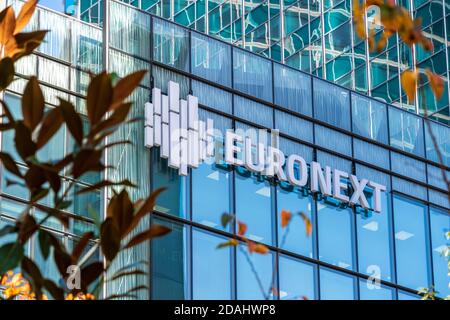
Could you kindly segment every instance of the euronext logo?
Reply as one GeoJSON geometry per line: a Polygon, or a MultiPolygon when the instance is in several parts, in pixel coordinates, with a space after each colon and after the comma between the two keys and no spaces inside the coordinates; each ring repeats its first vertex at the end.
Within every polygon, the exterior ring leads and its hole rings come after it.
{"type": "MultiPolygon", "coordinates": [[[[294,154],[287,156],[277,147],[277,140],[273,138],[270,145],[262,140],[269,135],[266,130],[247,130],[244,135],[237,131],[227,129],[225,133],[215,129],[213,119],[208,119],[204,121],[199,120],[198,98],[189,94],[186,100],[180,99],[180,89],[177,83],[170,81],[168,85],[168,95],[162,94],[160,89],[156,88],[152,89],[152,102],[145,103],[145,146],[149,148],[160,147],[160,156],[167,159],[170,167],[179,170],[179,174],[186,176],[189,168],[196,168],[204,161],[214,157],[216,162],[223,162],[229,165],[242,166],[252,172],[269,177],[275,177],[279,180],[300,188],[307,187],[313,192],[332,197],[351,206],[358,205],[366,209],[371,209],[366,193],[368,190],[373,196],[373,204],[372,209],[377,212],[381,212],[381,193],[387,190],[385,186],[366,179],[359,179],[356,175],[326,166],[322,167],[320,163],[313,161],[308,165],[302,156],[294,154]]],[[[271,130],[270,137],[278,137],[278,130],[271,130]]]]}

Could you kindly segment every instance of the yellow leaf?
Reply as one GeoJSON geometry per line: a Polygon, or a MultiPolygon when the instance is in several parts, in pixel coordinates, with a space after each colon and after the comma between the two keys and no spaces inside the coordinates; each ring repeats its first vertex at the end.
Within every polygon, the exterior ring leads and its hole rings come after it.
{"type": "Polygon", "coordinates": [[[0,14],[0,44],[4,45],[13,37],[16,24],[16,21],[13,8],[10,6],[3,10],[0,14]]]}
{"type": "Polygon", "coordinates": [[[290,211],[282,210],[281,215],[281,224],[282,228],[284,228],[289,225],[290,222],[292,217],[292,213],[290,211]]]}
{"type": "Polygon", "coordinates": [[[427,68],[426,73],[426,74],[428,78],[430,86],[437,100],[441,100],[444,90],[444,81],[439,75],[435,74],[429,70],[427,68]]]}
{"type": "Polygon", "coordinates": [[[23,4],[23,5],[16,20],[16,24],[14,32],[14,34],[16,34],[22,31],[27,25],[31,19],[35,11],[37,4],[38,0],[30,0],[23,4]]]}
{"type": "Polygon", "coordinates": [[[309,237],[311,235],[312,231],[312,224],[310,219],[309,218],[305,213],[301,212],[300,211],[300,216],[304,222],[305,224],[306,235],[309,237]]]}
{"type": "Polygon", "coordinates": [[[260,244],[258,244],[252,241],[248,241],[247,244],[249,253],[267,254],[269,251],[268,247],[264,245],[260,244]]]}
{"type": "Polygon", "coordinates": [[[404,91],[406,92],[409,102],[413,102],[415,98],[417,81],[418,76],[416,71],[407,70],[402,74],[401,79],[401,83],[404,91]]]}

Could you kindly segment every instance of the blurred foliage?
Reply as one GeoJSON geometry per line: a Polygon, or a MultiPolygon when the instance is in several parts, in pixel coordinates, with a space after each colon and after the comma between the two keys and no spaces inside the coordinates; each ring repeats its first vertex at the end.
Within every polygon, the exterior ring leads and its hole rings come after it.
{"type": "MultiPolygon", "coordinates": [[[[90,286],[97,282],[95,293],[98,297],[108,269],[120,252],[170,232],[169,228],[155,224],[137,235],[135,229],[146,216],[152,212],[156,199],[163,189],[158,189],[147,198],[132,202],[125,187],[131,188],[135,187],[129,180],[117,181],[102,180],[94,185],[73,191],[75,181],[86,174],[104,171],[103,155],[107,149],[131,142],[127,141],[114,142],[108,145],[105,140],[122,126],[141,119],[128,119],[133,103],[125,101],[139,85],[147,71],[139,71],[113,82],[113,75],[105,72],[91,76],[86,98],[88,130],[83,130],[82,119],[71,102],[59,98],[59,105],[46,111],[44,97],[36,77],[32,76],[27,82],[21,101],[23,119],[16,119],[5,101],[0,100],[2,112],[0,130],[13,132],[15,148],[22,162],[26,164],[26,170],[20,170],[10,153],[0,152],[0,160],[4,168],[18,180],[7,184],[20,184],[28,189],[31,198],[15,225],[9,225],[0,230],[0,237],[15,235],[16,241],[7,243],[0,248],[0,277],[5,288],[3,299],[47,299],[47,294],[54,299],[84,300],[95,298],[88,290],[90,286]],[[74,217],[65,211],[73,202],[72,190],[75,196],[111,187],[118,187],[123,189],[119,194],[112,188],[113,195],[108,204],[105,220],[100,221],[98,212],[86,214],[97,216],[96,231],[83,234],[70,253],[62,243],[53,233],[41,228],[49,218],[57,218],[66,228],[74,217]],[[43,148],[64,124],[67,128],[76,145],[76,150],[57,160],[44,162],[38,159],[37,154],[43,148]],[[46,278],[36,263],[27,257],[24,247],[35,234],[44,260],[53,258],[62,280],[58,283],[46,278]],[[45,217],[39,221],[29,212],[39,201],[48,196],[53,198],[53,207],[38,207],[45,212],[45,217]],[[80,287],[69,290],[66,285],[69,266],[77,266],[80,271],[80,287]],[[86,264],[99,246],[106,260],[86,264]],[[87,250],[89,243],[94,243],[94,250],[87,250]],[[23,273],[11,272],[19,268],[23,273]],[[66,189],[61,187],[68,182],[66,189]]],[[[36,9],[37,0],[30,0],[25,3],[17,16],[10,5],[0,13],[0,91],[4,91],[14,80],[15,62],[33,52],[43,40],[48,31],[21,32],[27,25],[36,9]]],[[[145,273],[131,266],[126,266],[110,277],[110,281],[145,273]]],[[[112,298],[133,297],[136,292],[147,288],[142,285],[112,298]]]]}

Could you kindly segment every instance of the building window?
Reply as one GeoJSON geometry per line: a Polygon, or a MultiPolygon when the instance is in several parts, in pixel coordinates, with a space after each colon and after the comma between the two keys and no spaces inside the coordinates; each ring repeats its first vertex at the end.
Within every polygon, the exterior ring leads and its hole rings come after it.
{"type": "Polygon", "coordinates": [[[215,236],[210,233],[197,230],[193,230],[193,247],[192,251],[193,257],[193,299],[224,300],[231,299],[231,260],[232,252],[231,247],[220,249],[216,249],[219,244],[228,241],[224,238],[215,236]]]}
{"type": "Polygon", "coordinates": [[[316,267],[309,263],[303,262],[299,260],[285,256],[280,256],[279,261],[279,284],[280,282],[279,298],[283,300],[301,300],[306,299],[311,300],[316,298],[315,282],[317,271],[316,267]]]}
{"type": "Polygon", "coordinates": [[[248,228],[247,237],[252,240],[269,244],[272,244],[273,239],[272,234],[272,188],[269,182],[262,177],[254,175],[242,168],[236,168],[235,181],[236,213],[237,219],[247,224],[248,228]]]}
{"type": "Polygon", "coordinates": [[[397,272],[397,284],[416,290],[423,287],[428,288],[430,284],[429,271],[429,254],[426,231],[427,229],[426,216],[427,214],[425,205],[402,197],[394,196],[394,203],[395,243],[396,252],[397,272]]]}
{"type": "Polygon", "coordinates": [[[242,300],[260,300],[265,299],[268,297],[272,299],[274,298],[271,288],[272,276],[274,271],[273,262],[274,257],[272,252],[266,255],[256,254],[249,254],[246,246],[242,245],[237,248],[237,295],[237,299],[242,300]],[[257,273],[258,279],[256,276],[257,273]]]}
{"type": "Polygon", "coordinates": [[[349,209],[342,209],[332,204],[326,204],[323,202],[318,202],[317,205],[318,229],[319,249],[319,259],[342,268],[353,270],[354,268],[353,255],[353,212],[349,209]]]}
{"type": "Polygon", "coordinates": [[[237,48],[233,48],[233,60],[234,78],[233,80],[234,88],[240,91],[267,101],[272,102],[273,97],[272,94],[272,65],[270,61],[253,54],[237,48]]]}
{"type": "Polygon", "coordinates": [[[370,280],[366,279],[359,279],[360,300],[394,300],[395,294],[393,289],[389,287],[383,285],[377,284],[370,280]]]}
{"type": "Polygon", "coordinates": [[[231,86],[231,46],[228,45],[216,40],[214,40],[198,33],[193,32],[191,33],[192,39],[192,45],[191,52],[192,58],[191,63],[192,73],[213,82],[226,86],[231,86]]]}
{"type": "Polygon", "coordinates": [[[320,268],[320,300],[353,300],[356,298],[355,289],[355,278],[352,276],[329,269],[325,268],[320,268]]]}
{"type": "Polygon", "coordinates": [[[195,221],[213,228],[222,228],[220,220],[222,214],[232,212],[230,207],[231,183],[231,173],[227,168],[214,164],[204,163],[196,169],[192,171],[192,219],[195,221]]]}
{"type": "Polygon", "coordinates": [[[306,232],[305,223],[298,215],[301,212],[305,213],[311,221],[314,221],[313,214],[314,206],[314,202],[312,197],[304,195],[301,191],[290,186],[282,185],[277,186],[277,206],[278,228],[278,246],[283,249],[311,258],[313,258],[313,243],[314,233],[308,236],[306,232]],[[291,212],[293,216],[289,225],[287,228],[282,228],[281,223],[281,213],[283,209],[291,212]]]}
{"type": "Polygon", "coordinates": [[[160,219],[154,219],[153,222],[164,225],[170,228],[171,232],[167,235],[153,240],[151,249],[152,273],[151,279],[152,283],[152,299],[161,300],[183,300],[188,298],[187,289],[188,278],[187,267],[187,228],[180,224],[160,219]]]}
{"type": "Polygon", "coordinates": [[[446,235],[450,230],[450,217],[448,212],[435,208],[430,208],[431,237],[432,245],[432,254],[434,275],[435,289],[440,297],[447,297],[450,293],[448,271],[448,263],[449,257],[445,255],[446,249],[450,246],[450,242],[446,235]]]}

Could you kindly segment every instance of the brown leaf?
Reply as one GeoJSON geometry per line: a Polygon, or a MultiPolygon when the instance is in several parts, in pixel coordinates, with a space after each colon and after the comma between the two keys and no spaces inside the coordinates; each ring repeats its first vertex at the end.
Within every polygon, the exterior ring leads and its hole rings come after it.
{"type": "Polygon", "coordinates": [[[133,205],[130,199],[126,190],[122,190],[120,193],[113,196],[108,205],[107,212],[107,217],[111,217],[119,231],[122,238],[125,236],[125,233],[128,229],[133,219],[133,205]]]}
{"type": "Polygon", "coordinates": [[[429,81],[430,86],[437,100],[441,99],[444,92],[444,81],[439,75],[435,74],[429,70],[428,69],[425,71],[429,81]]]}
{"type": "Polygon", "coordinates": [[[108,118],[101,122],[96,125],[92,130],[89,135],[92,140],[97,134],[98,134],[105,130],[109,129],[111,132],[116,129],[118,125],[122,124],[126,119],[132,106],[132,103],[126,103],[116,107],[115,111],[108,118]]]}
{"type": "Polygon", "coordinates": [[[111,217],[107,217],[101,226],[100,237],[100,241],[102,252],[108,261],[112,261],[120,250],[120,243],[121,239],[119,230],[111,217]]]}
{"type": "Polygon", "coordinates": [[[37,78],[35,76],[31,77],[26,86],[24,92],[22,99],[22,112],[24,120],[24,124],[32,131],[33,131],[43,118],[45,105],[44,97],[40,88],[37,78]]]}
{"type": "Polygon", "coordinates": [[[29,157],[35,155],[37,149],[36,144],[32,141],[31,137],[31,133],[28,127],[26,127],[22,120],[15,123],[15,138],[14,136],[15,146],[17,151],[23,160],[27,162],[29,157]]]}
{"type": "Polygon", "coordinates": [[[126,231],[124,235],[126,236],[128,234],[137,226],[143,217],[147,214],[152,212],[156,202],[157,197],[163,192],[167,189],[163,188],[160,188],[152,192],[150,196],[144,201],[137,201],[134,208],[136,213],[134,215],[132,222],[126,231]]]}
{"type": "Polygon", "coordinates": [[[248,228],[246,224],[242,222],[238,221],[238,235],[243,237],[246,232],[248,228]]]}
{"type": "Polygon", "coordinates": [[[74,106],[69,102],[65,100],[60,98],[60,104],[59,104],[61,111],[62,116],[66,124],[68,129],[78,145],[80,146],[82,144],[83,136],[83,130],[82,121],[79,115],[75,110],[74,106]]]}
{"type": "Polygon", "coordinates": [[[39,31],[20,33],[16,34],[12,40],[15,41],[9,41],[6,48],[6,55],[12,58],[16,61],[21,58],[25,56],[29,55],[41,44],[45,37],[48,31],[46,30],[39,30],[39,31]]]}
{"type": "Polygon", "coordinates": [[[0,13],[0,43],[1,45],[5,45],[13,36],[16,25],[16,21],[14,12],[13,7],[9,6],[0,13]]]}
{"type": "Polygon", "coordinates": [[[27,210],[20,218],[17,222],[19,229],[18,236],[18,240],[23,244],[29,240],[30,238],[39,228],[33,216],[32,217],[28,211],[27,210]]]}
{"type": "Polygon", "coordinates": [[[110,110],[114,110],[116,107],[120,106],[123,102],[139,85],[147,72],[148,71],[142,70],[133,73],[120,80],[114,88],[113,98],[110,110]]]}
{"type": "Polygon", "coordinates": [[[7,88],[13,80],[14,78],[14,72],[15,72],[13,59],[6,57],[0,61],[0,91],[1,91],[7,88]]]}
{"type": "Polygon", "coordinates": [[[39,132],[36,144],[38,149],[40,149],[45,146],[50,139],[56,134],[61,127],[63,123],[63,119],[61,114],[61,110],[58,108],[52,108],[46,115],[39,130],[39,132]]]}
{"type": "Polygon", "coordinates": [[[93,149],[84,149],[79,152],[75,157],[73,166],[72,171],[74,178],[78,178],[84,174],[91,171],[100,171],[104,169],[104,167],[101,162],[102,155],[101,151],[93,149]]]}
{"type": "Polygon", "coordinates": [[[8,153],[0,152],[0,160],[3,164],[6,169],[11,173],[19,177],[23,177],[23,176],[14,160],[13,159],[8,153]]]}
{"type": "Polygon", "coordinates": [[[404,90],[407,95],[409,103],[413,103],[415,98],[416,92],[416,88],[418,75],[416,71],[407,70],[402,74],[401,79],[401,83],[404,90]]]}
{"type": "Polygon", "coordinates": [[[27,26],[33,15],[35,11],[38,0],[29,0],[25,3],[24,3],[18,15],[16,20],[16,24],[14,32],[14,34],[16,34],[20,32],[27,26]]]}
{"type": "Polygon", "coordinates": [[[172,230],[167,227],[161,225],[155,224],[153,224],[147,231],[143,232],[132,238],[129,242],[125,247],[126,248],[130,248],[139,244],[147,240],[153,239],[154,238],[163,236],[171,232],[171,231],[172,230]]]}
{"type": "Polygon", "coordinates": [[[81,274],[82,290],[87,293],[88,286],[92,283],[97,280],[104,271],[104,267],[102,262],[93,262],[93,263],[87,266],[81,270],[81,274]]]}
{"type": "Polygon", "coordinates": [[[110,76],[105,72],[103,72],[93,78],[90,83],[88,88],[87,97],[87,109],[88,117],[92,125],[97,124],[103,117],[109,109],[112,101],[113,90],[110,76]]]}

